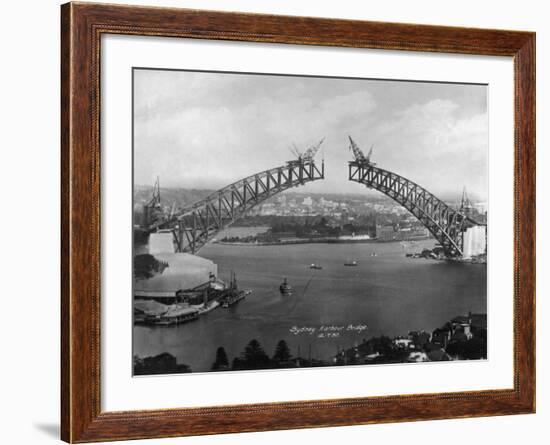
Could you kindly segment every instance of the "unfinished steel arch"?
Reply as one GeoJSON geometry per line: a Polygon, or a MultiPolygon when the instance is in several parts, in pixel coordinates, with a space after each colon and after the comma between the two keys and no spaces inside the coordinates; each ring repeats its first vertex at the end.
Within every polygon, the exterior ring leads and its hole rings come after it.
{"type": "Polygon", "coordinates": [[[175,237],[176,251],[195,254],[207,243],[215,237],[217,233],[226,228],[245,215],[247,211],[280,192],[318,180],[324,179],[324,160],[318,167],[313,159],[323,140],[313,146],[302,154],[298,153],[298,158],[288,162],[282,166],[260,172],[233,183],[217,191],[166,219],[153,224],[148,227],[148,232],[165,231],[171,231],[175,237]]]}
{"type": "Polygon", "coordinates": [[[463,253],[463,239],[466,228],[479,224],[468,216],[453,208],[416,183],[404,177],[390,171],[379,168],[370,160],[372,149],[366,157],[350,136],[350,148],[354,155],[355,160],[349,162],[349,180],[363,184],[369,188],[377,190],[385,194],[404,207],[424,225],[442,246],[445,253],[448,257],[461,257],[463,253]]]}

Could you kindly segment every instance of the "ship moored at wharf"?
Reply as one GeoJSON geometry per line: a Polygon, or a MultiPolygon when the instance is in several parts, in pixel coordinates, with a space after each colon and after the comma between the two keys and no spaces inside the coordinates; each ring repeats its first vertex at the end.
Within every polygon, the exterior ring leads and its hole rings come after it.
{"type": "Polygon", "coordinates": [[[230,284],[224,297],[220,299],[223,308],[228,308],[239,301],[243,299],[252,292],[249,290],[239,290],[237,284],[236,275],[232,270],[231,275],[230,284]]]}
{"type": "Polygon", "coordinates": [[[235,294],[227,297],[223,300],[222,305],[223,308],[227,308],[231,306],[244,298],[252,292],[249,290],[242,290],[235,294]]]}

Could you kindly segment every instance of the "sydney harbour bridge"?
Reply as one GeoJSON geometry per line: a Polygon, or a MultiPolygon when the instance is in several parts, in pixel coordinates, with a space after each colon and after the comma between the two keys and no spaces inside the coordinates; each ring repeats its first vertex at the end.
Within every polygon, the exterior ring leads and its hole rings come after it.
{"type": "MultiPolygon", "coordinates": [[[[288,161],[285,165],[260,172],[237,181],[211,194],[205,198],[171,215],[162,217],[153,222],[147,220],[151,209],[160,207],[160,188],[157,182],[151,201],[145,206],[146,221],[143,228],[150,233],[159,232],[172,232],[177,252],[184,252],[195,254],[222,230],[228,227],[254,207],[280,192],[315,181],[324,179],[324,159],[319,166],[314,159],[323,141],[322,140],[302,153],[295,150],[296,159],[288,161]]],[[[460,258],[463,254],[463,242],[466,229],[480,224],[473,219],[459,208],[453,208],[416,183],[398,174],[378,167],[371,161],[372,149],[366,156],[353,140],[349,136],[350,148],[354,158],[349,163],[349,180],[363,184],[368,188],[380,191],[405,208],[425,226],[442,247],[446,256],[450,258],[460,258]]]]}

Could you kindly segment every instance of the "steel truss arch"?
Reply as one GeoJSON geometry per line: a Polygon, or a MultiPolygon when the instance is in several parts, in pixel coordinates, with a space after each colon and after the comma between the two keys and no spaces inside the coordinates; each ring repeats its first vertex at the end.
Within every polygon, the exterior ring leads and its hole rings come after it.
{"type": "Polygon", "coordinates": [[[186,252],[195,254],[218,233],[245,215],[247,211],[280,192],[318,180],[324,179],[324,162],[318,167],[314,161],[307,160],[288,161],[286,165],[267,170],[247,177],[229,185],[173,215],[170,219],[161,221],[148,227],[149,233],[167,229],[173,233],[177,252],[186,252]]]}
{"type": "Polygon", "coordinates": [[[369,162],[351,161],[349,165],[349,180],[363,184],[369,188],[380,191],[404,207],[424,225],[442,246],[445,253],[448,257],[461,257],[463,253],[463,240],[465,228],[479,224],[466,215],[448,205],[427,190],[416,183],[404,177],[390,171],[382,169],[369,162]]]}

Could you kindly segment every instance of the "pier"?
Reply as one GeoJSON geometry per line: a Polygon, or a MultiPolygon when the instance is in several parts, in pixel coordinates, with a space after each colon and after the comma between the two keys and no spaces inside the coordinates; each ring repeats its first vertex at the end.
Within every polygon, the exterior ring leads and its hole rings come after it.
{"type": "Polygon", "coordinates": [[[138,290],[134,291],[134,322],[157,325],[170,325],[179,324],[194,320],[203,315],[219,307],[228,308],[252,293],[250,290],[238,290],[236,275],[232,271],[229,285],[218,279],[212,273],[209,281],[191,289],[183,289],[167,291],[138,290]]]}

